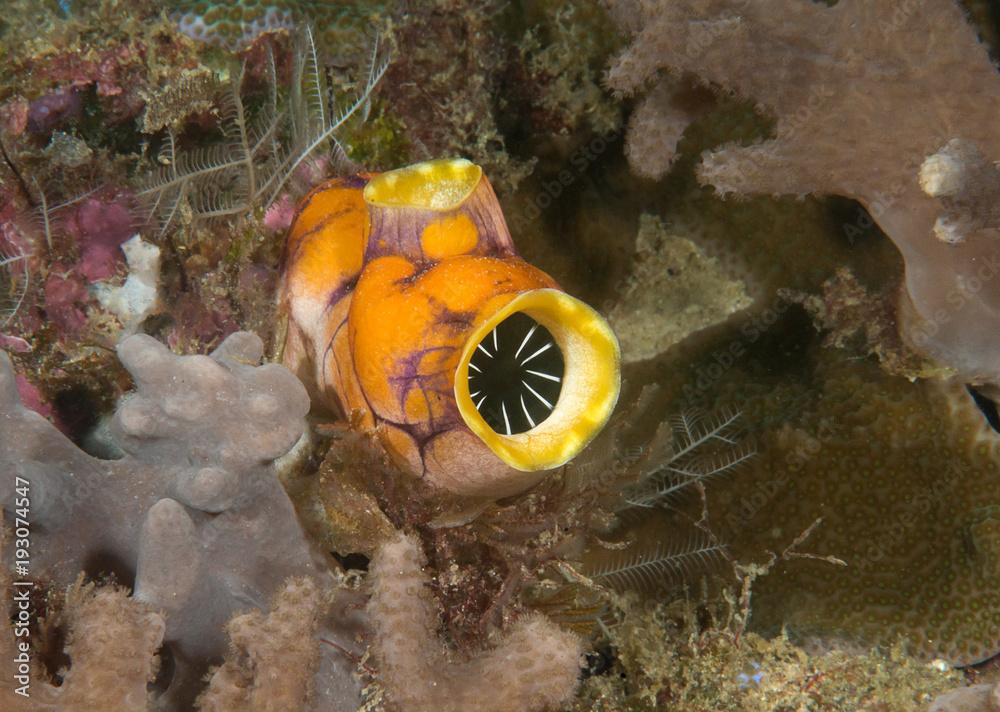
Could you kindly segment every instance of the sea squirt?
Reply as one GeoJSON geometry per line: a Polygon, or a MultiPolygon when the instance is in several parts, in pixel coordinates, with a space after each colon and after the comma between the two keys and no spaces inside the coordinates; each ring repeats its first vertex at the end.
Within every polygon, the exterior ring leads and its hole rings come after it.
{"type": "Polygon", "coordinates": [[[362,429],[376,434],[395,462],[403,469],[456,494],[499,497],[523,491],[578,454],[604,426],[617,402],[620,385],[620,349],[611,328],[595,310],[562,291],[550,276],[519,258],[493,189],[479,166],[462,159],[444,159],[421,163],[385,173],[334,179],[316,188],[301,202],[287,239],[281,300],[288,322],[283,361],[313,388],[313,397],[362,429]]]}

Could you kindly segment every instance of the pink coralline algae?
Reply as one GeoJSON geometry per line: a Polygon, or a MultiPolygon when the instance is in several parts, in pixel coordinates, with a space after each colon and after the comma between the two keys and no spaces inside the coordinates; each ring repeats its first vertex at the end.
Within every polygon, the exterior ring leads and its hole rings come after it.
{"type": "Polygon", "coordinates": [[[108,199],[88,198],[72,210],[62,226],[65,232],[77,245],[80,252],[79,273],[90,283],[111,277],[124,260],[120,246],[136,232],[134,222],[125,196],[118,196],[108,199]]]}
{"type": "Polygon", "coordinates": [[[53,419],[54,411],[36,386],[28,381],[22,374],[15,375],[15,381],[19,398],[24,406],[50,420],[53,419]]]}
{"type": "Polygon", "coordinates": [[[761,111],[777,118],[773,137],[751,145],[728,144],[703,154],[697,171],[699,180],[722,194],[835,194],[860,200],[901,252],[905,262],[905,283],[900,298],[901,331],[911,344],[973,382],[1000,384],[1000,224],[978,215],[955,216],[954,209],[975,210],[983,201],[943,201],[922,189],[920,175],[925,160],[959,138],[965,148],[951,157],[979,155],[989,162],[1000,158],[1000,75],[956,1],[897,2],[893,0],[841,0],[835,4],[789,0],[681,0],[659,3],[612,0],[609,4],[616,20],[633,40],[612,65],[607,84],[617,92],[630,95],[658,82],[648,99],[665,110],[638,110],[628,133],[629,157],[638,172],[655,175],[667,169],[686,118],[669,110],[660,86],[682,75],[696,76],[713,88],[755,101],[761,111]],[[960,224],[967,229],[961,240],[941,240],[941,225],[960,224]]]}
{"type": "Polygon", "coordinates": [[[145,47],[139,43],[124,43],[119,45],[82,53],[76,50],[29,61],[21,69],[25,72],[31,72],[39,81],[50,82],[54,90],[33,100],[32,105],[36,121],[33,129],[30,116],[28,129],[34,133],[47,133],[54,127],[49,117],[59,113],[65,114],[72,101],[82,106],[82,92],[93,86],[100,101],[106,123],[115,124],[136,117],[145,105],[140,92],[146,85],[143,79],[145,68],[145,47]]]}
{"type": "Polygon", "coordinates": [[[26,127],[30,133],[38,135],[47,135],[57,128],[68,124],[76,120],[81,116],[83,108],[83,99],[78,90],[66,88],[59,88],[51,93],[41,96],[30,103],[27,108],[26,127]]]}
{"type": "Polygon", "coordinates": [[[85,283],[79,275],[66,265],[54,264],[44,284],[44,307],[48,321],[62,334],[68,336],[76,336],[82,332],[87,322],[86,306],[91,299],[85,283]]]}

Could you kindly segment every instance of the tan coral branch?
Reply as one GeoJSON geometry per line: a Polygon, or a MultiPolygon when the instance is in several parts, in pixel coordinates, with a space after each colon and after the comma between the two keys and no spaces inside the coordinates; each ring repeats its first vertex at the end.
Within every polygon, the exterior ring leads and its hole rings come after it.
{"type": "Polygon", "coordinates": [[[319,663],[319,642],[316,636],[323,600],[315,583],[309,578],[291,579],[276,597],[271,613],[266,616],[258,610],[234,617],[227,626],[233,649],[228,661],[215,671],[206,690],[198,701],[198,708],[204,712],[283,712],[305,709],[312,697],[311,683],[319,663]]]}
{"type": "Polygon", "coordinates": [[[400,535],[380,549],[372,561],[373,595],[368,609],[376,632],[373,648],[379,664],[380,680],[397,708],[406,712],[457,712],[476,709],[481,712],[535,712],[557,708],[571,698],[577,686],[581,651],[578,639],[537,614],[520,619],[495,647],[467,660],[455,661],[436,633],[439,621],[437,608],[423,572],[425,558],[417,542],[406,535],[400,535]]]}

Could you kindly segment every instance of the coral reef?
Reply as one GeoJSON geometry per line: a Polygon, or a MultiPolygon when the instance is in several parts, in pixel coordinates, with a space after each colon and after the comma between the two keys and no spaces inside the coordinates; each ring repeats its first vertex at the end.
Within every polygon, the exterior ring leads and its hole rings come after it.
{"type": "MultiPolygon", "coordinates": [[[[3,417],[0,421],[0,460],[5,470],[27,481],[33,502],[32,519],[36,540],[32,566],[55,586],[69,584],[79,572],[116,574],[121,582],[135,581],[135,599],[166,613],[165,647],[170,650],[174,671],[163,698],[176,705],[195,698],[208,661],[224,652],[223,623],[249,604],[263,610],[288,577],[310,575],[324,588],[333,588],[332,563],[312,547],[299,526],[293,509],[269,462],[288,451],[301,434],[309,399],[293,375],[278,365],[256,366],[263,350],[259,338],[244,332],[229,337],[211,356],[177,357],[149,336],[140,335],[124,340],[117,351],[137,383],[137,391],[121,401],[111,426],[115,445],[126,454],[121,459],[103,462],[82,453],[46,421],[19,405],[8,358],[0,357],[3,417]]],[[[350,673],[353,666],[341,661],[326,665],[322,700],[348,710],[356,687],[350,673]]],[[[328,628],[323,634],[350,649],[354,630],[328,628]]],[[[13,476],[2,482],[4,507],[12,506],[13,476]]],[[[350,626],[344,619],[329,624],[350,626]]]]}
{"type": "Polygon", "coordinates": [[[728,278],[719,268],[717,260],[707,256],[691,240],[669,233],[662,222],[654,216],[646,214],[641,217],[637,239],[634,271],[623,286],[617,303],[607,316],[622,345],[623,360],[627,363],[651,358],[660,354],[690,334],[724,320],[731,314],[749,306],[750,302],[743,285],[728,278]]]}
{"type": "Polygon", "coordinates": [[[293,29],[307,23],[322,29],[321,42],[327,48],[336,47],[338,42],[342,42],[351,29],[356,29],[367,13],[362,2],[331,3],[326,0],[221,0],[214,2],[206,0],[179,0],[171,3],[171,17],[178,25],[181,31],[195,39],[206,41],[232,50],[247,46],[261,34],[281,29],[293,29]]]}
{"type": "Polygon", "coordinates": [[[578,697],[568,709],[574,712],[610,712],[627,709],[641,712],[668,709],[766,712],[789,709],[882,712],[905,712],[925,708],[932,698],[961,682],[961,674],[942,670],[905,656],[897,647],[887,652],[849,654],[842,651],[813,656],[780,635],[769,641],[752,633],[741,634],[723,610],[705,611],[685,601],[674,606],[637,602],[632,596],[614,601],[615,622],[610,624],[610,642],[617,654],[610,670],[586,678],[578,697]],[[714,614],[720,615],[706,628],[698,622],[714,614]]]}
{"type": "Polygon", "coordinates": [[[213,672],[207,688],[196,702],[201,712],[228,712],[238,710],[305,710],[312,697],[312,680],[318,666],[320,642],[315,638],[323,606],[322,596],[310,578],[289,580],[278,594],[266,616],[258,610],[234,617],[226,626],[233,648],[229,661],[213,672]]]}
{"type": "MultiPolygon", "coordinates": [[[[494,18],[505,10],[505,4],[496,0],[476,0],[470,3],[456,3],[452,0],[407,1],[396,3],[390,18],[393,28],[394,60],[387,72],[383,96],[400,123],[399,130],[404,133],[409,147],[407,161],[425,160],[454,155],[464,156],[481,165],[502,193],[510,192],[531,171],[534,160],[514,157],[507,151],[499,123],[503,102],[500,92],[507,43],[494,18]],[[440,47],[451,47],[454,52],[442,53],[440,47]]],[[[370,167],[382,169],[396,167],[375,165],[370,167]]]]}
{"type": "MultiPolygon", "coordinates": [[[[708,411],[739,405],[759,453],[744,464],[738,477],[715,481],[706,493],[713,528],[737,561],[755,561],[822,517],[809,541],[810,551],[846,561],[846,569],[807,559],[783,562],[754,586],[752,625],[757,632],[773,635],[784,627],[794,639],[824,650],[831,645],[866,646],[903,639],[909,654],[959,665],[981,662],[1000,650],[995,620],[1000,608],[996,586],[996,509],[1000,501],[1000,440],[961,383],[891,377],[868,355],[864,341],[835,350],[827,348],[799,308],[787,306],[771,330],[758,334],[754,316],[716,332],[702,343],[679,348],[650,368],[664,387],[664,402],[676,403],[680,397],[708,411]],[[715,359],[735,344],[742,350],[724,363],[715,359]],[[715,368],[697,382],[691,376],[711,365],[715,368]]],[[[674,524],[669,516],[655,535],[667,536],[674,524]]]]}
{"type": "Polygon", "coordinates": [[[541,2],[525,8],[527,22],[531,24],[517,47],[522,61],[515,65],[519,82],[508,82],[510,89],[523,93],[529,108],[526,112],[532,124],[532,132],[544,135],[552,133],[565,137],[586,133],[585,129],[600,134],[608,134],[618,129],[622,121],[620,105],[612,101],[599,82],[605,60],[618,45],[618,37],[606,31],[606,17],[597,0],[556,0],[552,2],[541,2]]]}
{"type": "Polygon", "coordinates": [[[317,51],[311,30],[306,29],[295,52],[291,96],[286,106],[279,108],[273,57],[268,67],[268,103],[255,115],[249,114],[242,94],[245,66],[232,78],[229,94],[222,105],[222,134],[231,138],[227,143],[196,151],[179,151],[174,133],[169,131],[159,159],[160,167],[148,174],[136,196],[148,206],[149,216],[160,223],[162,231],[167,231],[180,211],[188,211],[192,218],[219,219],[247,213],[256,205],[270,206],[287,182],[306,161],[331,144],[338,159],[345,153],[337,137],[349,120],[366,105],[370,94],[386,70],[386,63],[380,58],[376,44],[367,78],[353,101],[342,107],[328,105],[330,96],[316,56],[317,51]]]}
{"type": "MultiPolygon", "coordinates": [[[[997,652],[998,465],[990,402],[948,378],[994,381],[998,171],[997,74],[952,2],[745,0],[608,1],[628,46],[602,88],[601,69],[625,45],[596,0],[382,2],[295,0],[135,0],[12,0],[0,27],[0,348],[0,464],[30,484],[33,508],[32,681],[38,701],[56,709],[404,709],[916,709],[962,680],[947,664],[976,663],[997,652]],[[527,491],[505,499],[460,496],[403,473],[355,413],[331,425],[317,406],[305,438],[306,391],[279,365],[258,366],[264,344],[279,359],[284,313],[275,310],[283,242],[300,190],[336,174],[347,157],[375,171],[456,154],[476,160],[494,180],[520,254],[612,318],[626,348],[621,409],[588,449],[527,491]],[[363,69],[372,27],[385,23],[396,53],[376,96],[363,69]],[[804,530],[813,554],[771,556],[804,530]],[[763,571],[742,600],[726,605],[742,573],[763,571]],[[639,94],[622,142],[624,104],[610,93],[639,94]],[[313,42],[283,28],[304,20],[317,28],[313,42]],[[333,105],[354,111],[346,127],[333,105]]],[[[993,688],[979,685],[939,696],[933,709],[988,708],[993,688]]],[[[968,0],[970,15],[989,19],[988,2],[968,0]]],[[[21,708],[9,692],[0,679],[0,707],[21,708]]],[[[0,654],[9,659],[9,630],[0,625],[0,654]]],[[[386,319],[383,300],[364,315],[386,319]]],[[[968,670],[969,684],[991,678],[968,670]]]]}
{"type": "MultiPolygon", "coordinates": [[[[146,685],[153,682],[159,663],[157,652],[164,634],[165,624],[163,617],[148,605],[129,598],[126,591],[114,586],[95,586],[78,582],[57,598],[63,599],[58,616],[69,628],[64,653],[71,663],[70,668],[60,671],[60,681],[47,680],[36,660],[32,660],[24,637],[15,637],[14,628],[6,624],[0,625],[0,652],[13,667],[0,684],[0,699],[5,709],[29,711],[68,710],[91,712],[113,709],[129,712],[147,712],[149,698],[146,685]]],[[[11,594],[10,582],[4,571],[2,591],[11,594]]]]}
{"type": "Polygon", "coordinates": [[[536,615],[518,620],[493,647],[465,661],[451,661],[447,650],[437,638],[438,616],[423,569],[426,563],[418,543],[403,534],[381,546],[372,562],[371,573],[375,589],[368,609],[375,628],[374,650],[379,666],[379,681],[386,689],[391,702],[407,712],[453,711],[475,709],[491,712],[538,711],[552,709],[570,699],[576,689],[581,657],[580,643],[574,634],[563,631],[542,617],[536,615]]]}
{"type": "Polygon", "coordinates": [[[929,712],[1000,712],[1000,684],[985,683],[957,689],[937,697],[929,707],[929,712]]]}
{"type": "MultiPolygon", "coordinates": [[[[611,2],[613,12],[634,40],[611,67],[608,84],[624,94],[639,91],[662,67],[678,74],[688,72],[721,89],[755,101],[776,120],[773,138],[747,146],[727,145],[703,154],[698,178],[723,194],[835,194],[859,199],[899,249],[907,266],[900,308],[903,334],[919,349],[977,383],[1000,380],[993,354],[997,351],[995,320],[1000,297],[993,230],[985,224],[960,242],[939,240],[934,229],[943,208],[921,189],[918,177],[923,161],[955,138],[971,143],[983,156],[1000,156],[1000,131],[994,118],[1000,96],[1000,76],[954,1],[936,0],[903,6],[887,1],[843,0],[831,6],[794,0],[747,3],[734,0],[692,0],[667,5],[611,2]]],[[[666,165],[662,156],[656,155],[650,173],[666,165]]],[[[646,153],[630,154],[647,166],[646,153]]]]}
{"type": "Polygon", "coordinates": [[[892,306],[892,286],[879,293],[874,293],[861,284],[849,268],[839,268],[835,275],[823,283],[821,294],[808,294],[793,290],[779,289],[778,293],[781,298],[801,304],[811,314],[818,330],[825,332],[824,346],[848,349],[874,355],[889,374],[911,377],[953,376],[950,370],[936,366],[919,356],[903,342],[898,330],[897,315],[892,306]]]}

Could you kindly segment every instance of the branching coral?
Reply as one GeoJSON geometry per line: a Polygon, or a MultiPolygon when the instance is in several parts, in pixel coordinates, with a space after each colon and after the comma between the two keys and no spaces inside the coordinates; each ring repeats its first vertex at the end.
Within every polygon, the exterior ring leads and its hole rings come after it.
{"type": "Polygon", "coordinates": [[[255,611],[237,616],[228,623],[227,630],[232,642],[231,659],[213,673],[207,689],[198,700],[198,708],[204,712],[260,711],[271,710],[278,712],[304,709],[311,696],[312,678],[318,666],[320,642],[315,638],[323,601],[321,594],[310,578],[290,580],[277,596],[268,615],[255,611]]]}
{"type": "MultiPolygon", "coordinates": [[[[968,381],[1000,382],[1000,371],[993,356],[1000,347],[997,315],[1000,311],[1000,254],[996,247],[996,231],[985,221],[967,223],[963,240],[940,240],[933,230],[943,208],[920,188],[920,165],[952,139],[960,139],[994,161],[1000,154],[1000,125],[995,119],[1000,101],[1000,75],[953,0],[901,4],[887,0],[842,0],[832,5],[801,0],[685,0],[671,3],[611,2],[612,9],[634,40],[613,65],[607,79],[612,88],[624,93],[638,92],[664,68],[675,74],[693,73],[715,87],[758,102],[761,110],[777,118],[773,139],[747,146],[728,145],[703,154],[698,178],[721,193],[834,194],[858,199],[895,243],[907,265],[901,306],[903,334],[929,355],[957,369],[968,381]]],[[[631,151],[641,171],[657,172],[666,165],[662,155],[631,151]]]]}
{"type": "Polygon", "coordinates": [[[406,712],[449,712],[475,709],[487,712],[525,712],[553,709],[569,700],[576,688],[581,656],[580,644],[575,635],[561,630],[543,617],[536,615],[520,619],[493,648],[465,661],[452,661],[443,643],[437,638],[438,616],[435,602],[422,569],[427,564],[418,543],[404,534],[383,545],[371,563],[374,590],[369,609],[375,629],[374,650],[379,663],[379,680],[386,688],[393,703],[406,712]]]}
{"type": "Polygon", "coordinates": [[[920,168],[920,184],[925,193],[940,200],[943,214],[937,218],[934,227],[935,236],[947,243],[956,244],[985,229],[1000,230],[1000,166],[986,159],[974,143],[953,138],[939,151],[926,159],[920,168]]]}
{"type": "MultiPolygon", "coordinates": [[[[173,677],[162,699],[172,705],[191,704],[209,661],[225,651],[222,626],[233,614],[249,606],[263,609],[289,576],[311,575],[319,586],[333,587],[329,561],[309,545],[270,463],[293,445],[301,433],[309,401],[301,384],[281,365],[258,366],[263,346],[258,338],[245,332],[232,335],[210,356],[176,356],[147,335],[133,336],[119,345],[119,356],[136,381],[137,391],[122,401],[112,424],[115,443],[126,455],[115,461],[100,461],[81,452],[44,419],[20,405],[8,358],[0,354],[0,466],[29,483],[35,541],[32,565],[55,585],[68,585],[79,573],[115,572],[123,583],[135,579],[135,599],[166,612],[166,642],[174,663],[173,677]]],[[[319,700],[349,709],[358,692],[350,664],[331,649],[319,700]]],[[[323,628],[324,635],[350,649],[354,633],[330,629],[336,621],[323,628]]],[[[1,482],[4,508],[11,508],[14,475],[1,482]]]]}
{"type": "MultiPolygon", "coordinates": [[[[0,683],[0,704],[6,709],[36,712],[101,712],[110,708],[127,712],[147,712],[147,684],[153,680],[159,665],[157,653],[165,631],[165,620],[149,606],[130,598],[125,590],[115,586],[97,587],[77,581],[64,595],[52,596],[62,602],[58,616],[69,628],[64,652],[71,662],[71,668],[61,671],[61,685],[48,681],[37,661],[31,659],[29,638],[17,636],[5,620],[0,626],[0,653],[12,668],[0,683]]],[[[29,589],[22,586],[14,589],[5,570],[0,570],[0,591],[6,599],[30,601],[29,589]]]]}

